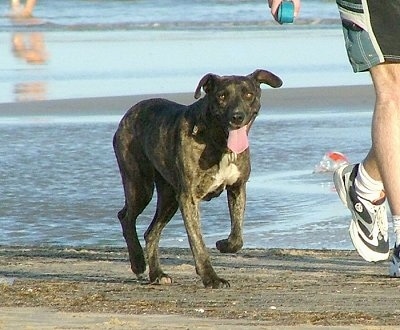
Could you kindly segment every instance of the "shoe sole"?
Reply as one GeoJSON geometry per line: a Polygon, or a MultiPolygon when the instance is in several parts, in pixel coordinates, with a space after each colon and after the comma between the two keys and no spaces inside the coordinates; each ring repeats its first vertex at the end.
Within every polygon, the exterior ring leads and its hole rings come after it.
{"type": "Polygon", "coordinates": [[[351,211],[352,217],[349,227],[349,234],[353,245],[356,250],[361,257],[365,260],[369,262],[376,262],[380,261],[387,260],[389,256],[389,251],[384,254],[376,252],[372,250],[365,246],[364,242],[360,239],[359,234],[357,223],[353,218],[352,206],[348,200],[346,190],[343,179],[342,180],[344,169],[348,166],[343,166],[335,171],[333,175],[333,179],[336,191],[344,205],[351,211]]]}
{"type": "Polygon", "coordinates": [[[385,253],[386,254],[376,252],[372,250],[365,246],[364,242],[361,240],[358,232],[358,228],[356,223],[357,222],[352,219],[349,226],[349,234],[353,245],[356,250],[361,257],[368,262],[377,262],[387,260],[389,257],[389,252],[385,253]]]}

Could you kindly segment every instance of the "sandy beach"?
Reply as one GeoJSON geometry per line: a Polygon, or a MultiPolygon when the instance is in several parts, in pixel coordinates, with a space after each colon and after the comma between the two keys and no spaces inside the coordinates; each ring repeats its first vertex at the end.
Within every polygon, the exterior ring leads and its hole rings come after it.
{"type": "Polygon", "coordinates": [[[186,249],[162,249],[162,263],[166,272],[173,277],[174,283],[168,286],[152,285],[137,282],[128,268],[126,249],[112,248],[8,247],[2,246],[0,250],[0,329],[9,329],[207,329],[318,329],[322,327],[340,329],[395,329],[399,323],[399,311],[393,303],[398,298],[399,281],[386,275],[385,263],[370,264],[363,261],[355,252],[339,250],[245,249],[236,254],[221,254],[212,248],[211,256],[217,272],[231,282],[230,289],[214,290],[204,289],[195,271],[190,251],[186,249]]]}

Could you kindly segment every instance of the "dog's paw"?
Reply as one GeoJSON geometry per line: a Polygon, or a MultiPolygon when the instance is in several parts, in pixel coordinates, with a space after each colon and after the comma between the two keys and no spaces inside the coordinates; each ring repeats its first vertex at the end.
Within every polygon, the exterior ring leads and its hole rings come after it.
{"type": "Polygon", "coordinates": [[[162,274],[160,274],[160,275],[153,279],[151,279],[151,284],[162,285],[171,285],[173,282],[171,277],[164,273],[162,274]]]}
{"type": "Polygon", "coordinates": [[[224,288],[228,288],[230,287],[230,283],[226,280],[218,277],[211,280],[203,282],[204,286],[207,288],[217,289],[224,288]]]}
{"type": "Polygon", "coordinates": [[[241,241],[234,243],[228,239],[224,239],[216,242],[216,248],[222,253],[235,253],[239,251],[242,247],[243,246],[243,242],[241,241]]]}

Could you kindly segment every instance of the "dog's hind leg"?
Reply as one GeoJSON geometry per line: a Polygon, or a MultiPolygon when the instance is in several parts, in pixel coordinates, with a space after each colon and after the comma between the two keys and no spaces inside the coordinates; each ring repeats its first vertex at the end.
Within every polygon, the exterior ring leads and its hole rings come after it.
{"type": "Polygon", "coordinates": [[[125,134],[121,133],[119,137],[116,133],[114,140],[114,148],[121,174],[125,196],[125,204],[122,210],[118,214],[124,237],[127,245],[131,267],[132,270],[140,280],[144,279],[144,273],[146,269],[146,263],[142,247],[138,238],[136,227],[137,218],[151,201],[154,189],[154,169],[145,160],[142,156],[129,149],[127,141],[125,134]]]}
{"type": "Polygon", "coordinates": [[[231,221],[231,231],[227,239],[224,239],[216,242],[216,246],[219,251],[223,253],[234,253],[238,251],[242,248],[243,244],[243,223],[245,206],[246,198],[246,189],[245,184],[237,187],[227,189],[228,204],[231,221]]]}
{"type": "Polygon", "coordinates": [[[144,273],[146,269],[146,264],[143,250],[138,237],[136,226],[137,218],[143,211],[150,201],[153,193],[145,192],[145,188],[138,191],[134,188],[134,191],[130,188],[126,186],[130,186],[130,183],[125,182],[125,187],[123,187],[131,192],[126,193],[126,200],[123,209],[117,214],[122,228],[123,235],[127,245],[131,267],[132,270],[140,280],[144,280],[144,273]]]}
{"type": "Polygon", "coordinates": [[[149,270],[149,276],[151,283],[166,284],[172,284],[172,279],[162,271],[159,260],[159,244],[161,233],[164,228],[176,212],[178,208],[178,203],[176,199],[176,195],[174,190],[156,171],[155,178],[157,193],[157,205],[156,212],[152,221],[145,234],[146,248],[148,258],[149,270]]]}

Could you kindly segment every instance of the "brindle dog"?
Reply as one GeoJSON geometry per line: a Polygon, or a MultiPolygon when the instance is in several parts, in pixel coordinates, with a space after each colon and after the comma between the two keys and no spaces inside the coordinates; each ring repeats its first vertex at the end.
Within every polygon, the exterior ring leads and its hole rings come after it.
{"type": "Polygon", "coordinates": [[[145,257],[136,230],[137,218],[151,201],[155,187],[157,191],[157,208],[153,219],[144,235],[149,267],[149,278],[151,283],[169,284],[173,281],[161,268],[158,255],[160,235],[163,229],[179,208],[182,214],[197,272],[205,287],[217,288],[229,287],[229,282],[219,277],[214,270],[202,236],[199,215],[199,203],[220,195],[226,188],[231,222],[231,231],[228,238],[216,242],[217,249],[224,253],[235,253],[243,246],[242,230],[246,197],[246,183],[250,174],[250,159],[247,138],[247,134],[260,109],[261,82],[276,88],[282,85],[281,79],[269,71],[257,70],[246,76],[220,76],[213,74],[206,74],[200,81],[195,92],[195,99],[200,98],[202,87],[206,96],[188,106],[162,99],[151,99],[140,102],[132,107],[123,117],[115,134],[113,144],[121,175],[125,196],[125,205],[118,215],[129,252],[131,268],[138,278],[143,278],[146,267],[145,257]]]}

